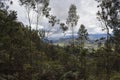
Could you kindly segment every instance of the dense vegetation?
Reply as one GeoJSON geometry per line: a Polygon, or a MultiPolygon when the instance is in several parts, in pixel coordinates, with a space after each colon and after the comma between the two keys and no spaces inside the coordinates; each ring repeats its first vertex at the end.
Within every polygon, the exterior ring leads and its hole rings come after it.
{"type": "MultiPolygon", "coordinates": [[[[100,47],[97,49],[88,49],[84,48],[84,40],[87,39],[87,35],[88,35],[87,31],[84,26],[85,25],[81,25],[81,27],[79,30],[79,39],[77,40],[81,41],[81,44],[72,46],[73,45],[62,47],[53,45],[50,43],[46,43],[40,35],[44,33],[38,34],[38,30],[33,30],[28,26],[24,26],[22,22],[17,21],[17,13],[14,11],[10,11],[5,8],[4,2],[0,1],[0,80],[120,80],[120,27],[120,23],[117,18],[118,17],[113,17],[113,14],[119,14],[114,11],[116,8],[116,10],[117,10],[119,6],[115,6],[114,10],[113,7],[111,8],[110,4],[114,3],[116,4],[120,4],[120,3],[117,3],[117,0],[111,0],[111,2],[107,2],[103,1],[99,3],[101,4],[105,4],[100,7],[102,8],[102,12],[99,11],[98,15],[101,21],[102,19],[105,24],[107,29],[109,26],[113,29],[114,35],[107,34],[108,36],[104,47],[100,47]],[[107,20],[106,16],[110,15],[112,19],[111,20],[107,20]],[[108,11],[108,14],[104,12],[105,9],[112,10],[113,10],[113,11],[108,11]]],[[[64,23],[60,24],[64,30],[68,29],[64,25],[64,23]]],[[[48,13],[46,17],[49,17],[48,13]]]]}

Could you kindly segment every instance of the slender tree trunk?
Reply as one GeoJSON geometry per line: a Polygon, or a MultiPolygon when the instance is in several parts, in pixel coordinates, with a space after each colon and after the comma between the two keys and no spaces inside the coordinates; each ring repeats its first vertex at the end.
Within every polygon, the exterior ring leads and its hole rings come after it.
{"type": "Polygon", "coordinates": [[[36,28],[37,32],[38,30],[38,29],[39,17],[37,13],[37,17],[36,28]]]}
{"type": "MultiPolygon", "coordinates": [[[[66,33],[64,31],[64,41],[65,39],[65,37],[66,33]]],[[[65,41],[64,42],[64,49],[65,47],[65,41]]]]}
{"type": "Polygon", "coordinates": [[[37,7],[37,19],[36,26],[36,30],[38,30],[39,19],[40,15],[41,15],[39,11],[39,7],[37,3],[36,5],[37,7]]]}
{"type": "MultiPolygon", "coordinates": [[[[30,13],[31,12],[31,8],[28,6],[27,8],[26,6],[28,20],[30,32],[29,38],[30,36],[30,58],[29,56],[30,60],[30,65],[32,66],[33,61],[32,63],[33,58],[32,51],[32,32],[31,27],[32,25],[30,13]]],[[[32,72],[32,68],[31,70],[30,79],[32,80],[33,76],[32,78],[33,75],[32,72]]]]}
{"type": "Polygon", "coordinates": [[[72,26],[72,45],[74,49],[74,29],[72,24],[71,28],[72,26]]]}
{"type": "Polygon", "coordinates": [[[107,23],[105,23],[106,28],[107,32],[107,44],[106,44],[108,55],[107,53],[106,59],[107,57],[106,70],[106,80],[110,80],[110,76],[111,72],[110,70],[111,66],[109,66],[110,62],[109,61],[109,57],[110,53],[109,55],[111,48],[109,40],[110,39],[109,36],[109,29],[107,25],[107,23]]]}

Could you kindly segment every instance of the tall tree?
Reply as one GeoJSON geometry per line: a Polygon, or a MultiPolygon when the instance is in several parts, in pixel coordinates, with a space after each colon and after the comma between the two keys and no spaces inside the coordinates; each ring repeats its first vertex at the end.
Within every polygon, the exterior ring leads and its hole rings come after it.
{"type": "MultiPolygon", "coordinates": [[[[98,11],[99,20],[103,22],[102,23],[106,26],[105,27],[107,30],[107,34],[106,49],[107,53],[104,54],[107,61],[105,62],[106,66],[105,65],[106,73],[106,80],[110,80],[111,71],[111,67],[109,62],[111,61],[109,61],[110,57],[109,56],[112,51],[111,44],[110,46],[110,41],[113,40],[115,45],[115,53],[119,53],[120,49],[120,43],[119,39],[120,41],[120,36],[118,36],[120,33],[120,0],[95,0],[98,1],[99,5],[98,6],[100,9],[100,11],[98,11]],[[109,29],[112,29],[113,33],[113,35],[112,40],[110,35],[109,37],[109,29]]],[[[120,64],[118,63],[115,65],[117,66],[120,64]]]]}
{"type": "Polygon", "coordinates": [[[51,15],[50,14],[48,18],[49,20],[49,26],[50,26],[48,30],[47,28],[46,37],[47,38],[51,35],[54,33],[52,33],[50,34],[51,30],[53,29],[57,22],[59,25],[59,21],[56,16],[51,15]]]}
{"type": "Polygon", "coordinates": [[[80,42],[81,47],[84,47],[84,44],[87,39],[88,41],[88,33],[86,28],[85,30],[85,26],[82,24],[79,29],[78,32],[78,39],[80,42]]]}
{"type": "MultiPolygon", "coordinates": [[[[64,35],[64,39],[66,35],[66,31],[68,30],[68,28],[64,23],[60,23],[60,27],[62,30],[64,35]]],[[[64,45],[65,47],[65,42],[64,45]]]]}
{"type": "Polygon", "coordinates": [[[40,33],[43,33],[43,32],[43,31],[44,29],[44,34],[45,34],[44,37],[44,38],[48,40],[48,38],[51,34],[50,33],[53,28],[54,25],[58,22],[60,21],[55,17],[57,16],[54,16],[49,13],[51,9],[49,6],[49,1],[51,0],[20,0],[22,6],[23,5],[24,5],[27,11],[28,20],[30,28],[31,31],[31,26],[33,25],[31,25],[33,22],[32,23],[33,19],[34,19],[34,20],[36,24],[36,30],[40,33]],[[40,20],[40,17],[42,17],[45,16],[48,20],[50,24],[50,29],[48,29],[46,30],[44,26],[44,28],[43,30],[40,30],[38,30],[38,26],[41,24],[39,24],[40,20]],[[33,13],[33,12],[37,13],[35,14],[35,18],[33,18],[31,18],[31,13],[33,13]],[[41,31],[42,31],[42,32],[39,32],[41,31]]]}
{"type": "Polygon", "coordinates": [[[49,5],[49,0],[34,0],[35,5],[35,9],[34,9],[36,13],[36,30],[38,30],[39,20],[40,22],[40,16],[44,16],[43,15],[47,17],[50,16],[49,13],[49,11],[52,9],[48,7],[49,5]]]}
{"type": "MultiPolygon", "coordinates": [[[[108,33],[107,38],[107,43],[109,38],[110,39],[109,33],[109,29],[112,29],[113,31],[114,37],[113,38],[116,46],[115,49],[118,53],[120,49],[120,44],[119,39],[120,41],[120,36],[116,36],[120,34],[120,0],[95,0],[98,1],[99,5],[97,6],[102,10],[98,11],[99,20],[104,24],[106,29],[107,29],[107,35],[108,33]]],[[[109,45],[106,46],[109,47],[109,45]]]]}
{"type": "Polygon", "coordinates": [[[23,5],[24,5],[27,13],[28,21],[30,29],[31,31],[31,27],[33,22],[32,23],[33,19],[34,19],[34,20],[36,23],[36,30],[38,30],[39,20],[40,22],[40,16],[44,16],[48,17],[49,15],[50,8],[48,7],[49,5],[49,0],[19,0],[22,6],[23,5]],[[32,15],[31,15],[34,11],[36,13],[36,17],[37,18],[32,18],[32,15]]]}
{"type": "Polygon", "coordinates": [[[64,38],[66,34],[65,32],[69,29],[68,28],[64,23],[60,23],[60,27],[62,30],[64,34],[64,38]]]}
{"type": "Polygon", "coordinates": [[[77,9],[75,5],[73,4],[71,4],[70,8],[69,8],[67,22],[65,22],[69,25],[67,26],[70,26],[72,31],[72,44],[74,48],[74,28],[77,24],[79,17],[77,14],[77,10],[76,12],[77,9]]]}

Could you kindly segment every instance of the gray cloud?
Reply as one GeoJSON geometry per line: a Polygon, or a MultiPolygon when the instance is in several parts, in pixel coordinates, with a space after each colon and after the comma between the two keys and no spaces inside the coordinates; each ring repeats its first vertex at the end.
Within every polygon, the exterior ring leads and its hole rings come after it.
{"type": "MultiPolygon", "coordinates": [[[[76,33],[77,32],[81,24],[84,24],[88,30],[88,31],[91,35],[92,32],[92,34],[97,33],[103,33],[101,29],[102,29],[102,28],[98,26],[98,22],[96,18],[96,12],[98,11],[97,6],[97,2],[94,0],[50,0],[51,13],[50,11],[50,13],[54,15],[63,22],[66,22],[66,19],[68,15],[68,11],[71,4],[75,4],[77,7],[77,14],[78,14],[80,18],[78,22],[78,24],[75,28],[76,33]]],[[[24,24],[28,24],[28,22],[25,9],[24,8],[24,7],[19,6],[19,4],[18,0],[13,0],[14,2],[14,4],[9,8],[15,10],[16,10],[18,14],[18,20],[23,22],[24,24]]],[[[40,28],[43,27],[48,28],[49,24],[48,25],[48,20],[46,18],[42,17],[41,16],[41,20],[39,24],[40,28]]],[[[30,17],[33,19],[33,23],[32,26],[33,24],[35,28],[35,13],[32,13],[33,17],[30,17]]],[[[59,31],[58,34],[53,35],[53,36],[58,35],[63,35],[61,34],[60,33],[59,31]]],[[[58,29],[58,27],[54,28],[57,29],[58,29]]],[[[68,32],[70,32],[69,30],[68,32]]]]}
{"type": "MultiPolygon", "coordinates": [[[[51,13],[55,15],[60,19],[61,19],[61,21],[65,22],[68,15],[68,11],[71,4],[75,4],[77,7],[77,14],[78,14],[80,18],[78,22],[78,26],[77,24],[75,31],[77,31],[82,23],[83,24],[84,24],[88,30],[90,34],[91,33],[97,33],[92,31],[91,32],[91,27],[93,31],[94,29],[94,31],[98,28],[100,27],[97,26],[98,22],[97,24],[96,14],[98,10],[97,6],[97,2],[94,0],[59,0],[61,1],[57,0],[51,0],[50,5],[51,8],[52,6],[52,11],[51,13]]],[[[100,30],[99,32],[101,32],[100,30]]]]}

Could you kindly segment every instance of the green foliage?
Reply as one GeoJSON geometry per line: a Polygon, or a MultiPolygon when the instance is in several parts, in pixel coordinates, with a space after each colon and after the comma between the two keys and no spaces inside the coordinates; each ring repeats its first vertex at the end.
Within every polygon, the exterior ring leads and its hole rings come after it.
{"type": "Polygon", "coordinates": [[[68,23],[71,27],[75,27],[73,26],[77,25],[78,19],[79,18],[76,11],[77,7],[76,9],[76,6],[73,4],[72,3],[69,9],[67,21],[67,25],[68,23]]]}
{"type": "Polygon", "coordinates": [[[104,24],[105,28],[106,30],[107,28],[107,38],[111,40],[110,38],[109,29],[112,29],[113,33],[112,39],[113,37],[112,41],[114,42],[115,46],[114,47],[116,52],[119,52],[120,46],[119,47],[120,43],[119,42],[120,36],[117,35],[120,35],[120,16],[119,18],[120,14],[120,9],[119,11],[120,7],[120,4],[119,6],[120,2],[119,0],[95,0],[98,1],[99,5],[97,6],[102,10],[98,11],[97,16],[98,14],[98,19],[104,24]]]}
{"type": "Polygon", "coordinates": [[[86,28],[85,30],[85,26],[82,24],[79,29],[78,32],[78,40],[80,43],[81,47],[84,47],[84,44],[87,39],[88,41],[88,33],[86,28]]]}
{"type": "Polygon", "coordinates": [[[111,77],[111,79],[109,80],[119,80],[120,78],[120,74],[116,74],[115,76],[111,77]]]}
{"type": "MultiPolygon", "coordinates": [[[[119,52],[113,49],[111,49],[107,47],[101,47],[95,50],[94,49],[92,50],[86,49],[83,47],[74,46],[74,48],[71,46],[65,46],[64,48],[59,46],[55,46],[55,45],[49,43],[45,43],[43,40],[44,35],[45,35],[44,31],[40,31],[38,35],[38,30],[31,30],[26,26],[25,26],[20,22],[17,21],[17,15],[15,11],[10,11],[10,12],[6,10],[0,9],[0,80],[119,80],[120,78],[120,56],[119,52]]],[[[79,35],[83,35],[87,37],[87,31],[83,25],[82,25],[80,30],[79,31],[79,35]]],[[[66,27],[64,23],[60,24],[64,31],[65,29],[66,31],[66,27]]],[[[56,21],[55,17],[54,19],[51,19],[51,24],[54,20],[56,21]]],[[[73,10],[75,10],[75,6],[73,6],[73,10]]],[[[54,26],[54,21],[53,24],[54,26]]],[[[119,51],[119,46],[118,49],[119,51]]]]}
{"type": "Polygon", "coordinates": [[[71,5],[68,12],[68,17],[66,23],[69,24],[67,25],[71,27],[72,33],[72,44],[74,47],[74,29],[73,26],[74,28],[77,24],[79,18],[77,14],[77,10],[76,12],[77,9],[75,5],[73,4],[71,4],[71,5]]]}

